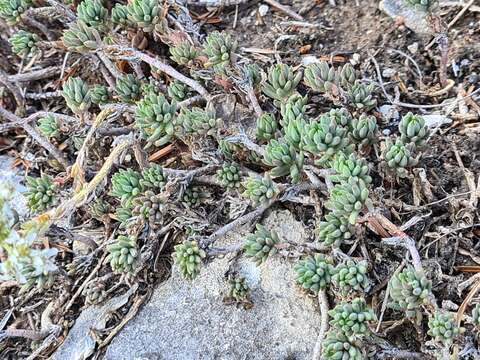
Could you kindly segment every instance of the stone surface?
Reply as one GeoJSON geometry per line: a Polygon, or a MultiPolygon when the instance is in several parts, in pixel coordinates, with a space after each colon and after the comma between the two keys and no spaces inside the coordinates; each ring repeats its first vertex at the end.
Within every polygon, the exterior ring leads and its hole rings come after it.
{"type": "MultiPolygon", "coordinates": [[[[114,339],[105,355],[105,359],[112,360],[156,359],[171,360],[222,359],[228,360],[255,359],[270,360],[290,359],[303,360],[311,357],[319,327],[320,319],[315,298],[305,296],[295,284],[293,265],[280,257],[269,258],[264,264],[258,266],[243,257],[237,262],[230,256],[215,259],[205,266],[196,280],[191,282],[182,279],[174,267],[172,277],[156,289],[151,299],[136,316],[114,339]],[[224,304],[223,299],[228,291],[226,273],[229,268],[245,277],[252,290],[251,299],[254,305],[251,309],[224,304]]],[[[306,237],[301,223],[297,222],[288,211],[277,211],[270,215],[264,223],[270,229],[275,229],[282,238],[297,242],[304,242],[306,237]]],[[[243,229],[227,236],[215,245],[221,246],[241,243],[247,231],[243,229]]]]}
{"type": "Polygon", "coordinates": [[[422,36],[434,35],[433,29],[429,25],[427,21],[426,12],[420,9],[413,7],[405,2],[404,0],[382,0],[379,5],[380,9],[395,20],[400,19],[404,25],[416,33],[422,36]]]}
{"type": "Polygon", "coordinates": [[[20,219],[24,219],[28,214],[29,211],[27,206],[26,199],[19,194],[26,191],[26,187],[22,185],[23,177],[17,169],[13,169],[12,166],[14,159],[11,157],[4,155],[0,155],[0,182],[7,181],[15,185],[16,189],[18,192],[11,201],[10,205],[18,214],[20,219]]]}

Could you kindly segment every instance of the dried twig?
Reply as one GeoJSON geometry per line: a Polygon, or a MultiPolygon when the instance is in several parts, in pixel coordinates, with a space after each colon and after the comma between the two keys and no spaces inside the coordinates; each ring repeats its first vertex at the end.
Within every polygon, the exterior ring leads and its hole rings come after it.
{"type": "Polygon", "coordinates": [[[7,80],[10,82],[27,82],[32,81],[39,80],[51,77],[59,73],[61,68],[58,66],[51,66],[45,68],[29,71],[31,72],[17,74],[13,75],[8,75],[7,80]]]}
{"type": "Polygon", "coordinates": [[[274,0],[264,0],[264,2],[270,5],[274,8],[283,12],[289,16],[299,21],[304,21],[304,18],[300,15],[293,11],[290,7],[280,4],[278,1],[274,0]]]}
{"type": "Polygon", "coordinates": [[[322,344],[327,332],[329,327],[328,316],[329,307],[327,295],[325,290],[321,289],[318,293],[318,297],[320,310],[321,320],[319,333],[315,345],[312,360],[320,360],[321,356],[322,344]]]}
{"type": "Polygon", "coordinates": [[[66,170],[69,166],[69,163],[64,157],[62,153],[55,147],[33,127],[26,122],[22,119],[5,109],[0,106],[0,116],[9,121],[21,126],[30,136],[51,154],[66,170]]]}
{"type": "Polygon", "coordinates": [[[122,57],[128,60],[136,59],[147,63],[153,67],[180,81],[184,83],[196,91],[201,95],[207,99],[211,98],[208,91],[198,82],[182,74],[172,67],[162,62],[158,59],[154,57],[142,52],[135,49],[123,46],[114,45],[110,45],[103,48],[107,53],[111,51],[114,56],[122,57]],[[114,55],[115,52],[118,55],[114,55]]]}

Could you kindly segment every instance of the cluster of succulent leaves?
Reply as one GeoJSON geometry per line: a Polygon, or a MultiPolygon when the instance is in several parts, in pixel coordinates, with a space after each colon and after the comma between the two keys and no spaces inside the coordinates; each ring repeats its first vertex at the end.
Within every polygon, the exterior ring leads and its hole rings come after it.
{"type": "Polygon", "coordinates": [[[135,127],[139,129],[147,142],[146,148],[153,146],[161,146],[170,141],[175,132],[176,111],[177,107],[175,101],[169,102],[168,101],[163,94],[149,93],[140,100],[137,104],[135,116],[135,127]]]}
{"type": "Polygon", "coordinates": [[[9,25],[13,25],[17,24],[20,20],[23,13],[27,10],[33,5],[31,0],[0,0],[0,17],[6,20],[9,25]]]}
{"type": "Polygon", "coordinates": [[[10,37],[9,41],[11,45],[13,52],[19,56],[31,56],[35,54],[38,50],[38,43],[40,39],[36,34],[23,30],[19,30],[14,34],[10,37]]]}
{"type": "Polygon", "coordinates": [[[473,325],[480,329],[480,304],[477,303],[473,309],[472,312],[472,317],[471,315],[473,325]]]}
{"type": "Polygon", "coordinates": [[[277,253],[276,245],[280,243],[280,240],[277,233],[274,230],[270,231],[260,224],[256,224],[256,231],[253,233],[248,235],[243,246],[245,255],[252,258],[258,264],[263,263],[268,257],[277,253]]]}
{"type": "Polygon", "coordinates": [[[270,200],[274,198],[278,192],[278,188],[269,175],[268,174],[263,177],[258,177],[252,176],[247,179],[243,184],[245,191],[243,192],[243,196],[251,200],[256,205],[265,203],[270,200]]]}
{"type": "Polygon", "coordinates": [[[240,169],[238,165],[234,163],[225,163],[222,168],[217,171],[217,176],[221,184],[226,187],[232,189],[241,187],[241,173],[240,169]]]}
{"type": "Polygon", "coordinates": [[[47,175],[43,175],[40,177],[33,177],[27,176],[26,179],[27,191],[25,192],[25,196],[27,199],[27,204],[30,209],[35,212],[42,211],[47,209],[52,206],[56,203],[56,186],[53,182],[52,178],[47,175]]]}
{"type": "Polygon", "coordinates": [[[369,331],[368,322],[376,320],[376,317],[372,309],[367,306],[365,300],[362,298],[354,298],[351,302],[341,303],[337,305],[331,310],[328,312],[331,319],[330,324],[333,328],[348,336],[353,336],[360,337],[364,335],[369,331]]]}
{"type": "Polygon", "coordinates": [[[53,115],[49,114],[48,115],[38,120],[38,127],[40,131],[45,137],[50,138],[58,138],[60,135],[60,127],[56,119],[53,115]]]}
{"type": "Polygon", "coordinates": [[[63,89],[62,94],[65,100],[67,105],[74,113],[79,114],[86,112],[89,108],[91,104],[90,92],[88,86],[81,78],[77,77],[70,77],[63,85],[63,89]]]}
{"type": "Polygon", "coordinates": [[[7,178],[0,180],[0,251],[2,255],[0,262],[0,277],[1,281],[14,280],[21,285],[21,292],[28,290],[33,285],[40,289],[48,288],[54,282],[54,276],[58,269],[55,263],[55,258],[58,252],[57,248],[43,248],[44,239],[39,236],[38,230],[42,225],[40,220],[34,220],[18,229],[18,215],[12,205],[12,200],[18,201],[23,195],[28,195],[27,203],[35,209],[41,210],[50,205],[53,193],[52,184],[49,178],[45,177],[34,179],[26,179],[33,185],[26,185],[30,189],[25,193],[21,194],[16,185],[7,178]]]}
{"type": "Polygon", "coordinates": [[[450,312],[446,312],[436,311],[433,315],[433,317],[430,317],[428,321],[428,333],[433,339],[435,341],[444,345],[450,345],[462,332],[463,334],[464,329],[458,325],[455,318],[455,314],[450,312]]]}
{"type": "Polygon", "coordinates": [[[229,297],[233,299],[238,302],[241,302],[247,299],[248,295],[249,295],[250,289],[245,278],[243,277],[231,277],[229,280],[229,287],[230,285],[229,293],[229,297]]]}
{"type": "Polygon", "coordinates": [[[107,246],[108,255],[105,261],[109,261],[111,267],[113,271],[120,273],[133,273],[135,268],[136,263],[138,259],[138,249],[137,242],[136,238],[130,236],[120,235],[116,239],[114,243],[107,246]]]}
{"type": "Polygon", "coordinates": [[[293,69],[289,65],[283,64],[278,64],[273,66],[268,73],[268,81],[264,84],[263,88],[263,92],[269,97],[273,99],[278,102],[284,101],[290,97],[294,92],[302,77],[302,73],[300,72],[295,73],[293,69]]]}
{"type": "Polygon", "coordinates": [[[273,177],[281,177],[287,175],[291,177],[293,183],[299,182],[304,161],[304,157],[303,152],[297,152],[294,146],[289,144],[285,141],[273,139],[270,140],[265,149],[264,162],[267,165],[273,167],[269,174],[273,177]]]}
{"type": "Polygon", "coordinates": [[[102,280],[96,279],[88,283],[84,289],[82,293],[85,297],[86,304],[91,305],[97,305],[103,302],[106,298],[106,285],[102,280]]]}
{"type": "Polygon", "coordinates": [[[408,112],[401,120],[398,127],[401,136],[393,142],[388,138],[386,142],[383,154],[383,158],[388,168],[392,170],[399,177],[406,177],[408,173],[407,169],[417,164],[419,156],[415,156],[415,153],[424,146],[429,133],[428,128],[423,117],[408,112]]]}
{"type": "Polygon", "coordinates": [[[297,274],[297,282],[306,290],[316,293],[320,290],[325,289],[328,284],[330,284],[334,270],[331,259],[326,257],[322,254],[316,254],[313,256],[307,256],[295,265],[295,270],[297,274]]]}
{"type": "Polygon", "coordinates": [[[344,263],[342,263],[336,266],[332,279],[333,283],[339,288],[342,293],[346,294],[352,291],[365,292],[370,287],[370,282],[367,274],[368,270],[368,262],[364,260],[359,262],[355,262],[354,260],[349,260],[344,263]]]}
{"type": "Polygon", "coordinates": [[[390,296],[393,302],[391,306],[405,312],[408,317],[415,317],[421,305],[426,304],[431,293],[431,289],[432,285],[430,280],[428,280],[424,274],[416,271],[413,267],[409,266],[402,271],[395,274],[389,282],[390,292],[390,296]]]}
{"type": "Polygon", "coordinates": [[[151,190],[146,190],[132,200],[132,208],[131,212],[133,216],[142,218],[153,229],[154,229],[162,225],[162,223],[164,212],[165,199],[162,195],[155,192],[151,190]]]}
{"type": "Polygon", "coordinates": [[[180,244],[176,245],[175,248],[174,258],[177,265],[183,277],[191,280],[195,278],[198,274],[202,263],[202,259],[206,258],[206,254],[204,250],[200,248],[197,242],[192,240],[187,240],[180,244]]]}
{"type": "Polygon", "coordinates": [[[363,346],[357,339],[347,336],[343,332],[335,330],[330,330],[327,334],[322,344],[322,354],[324,359],[329,360],[366,360],[367,358],[363,351],[362,352],[363,346]]]}
{"type": "Polygon", "coordinates": [[[237,43],[235,39],[233,39],[231,35],[221,32],[215,31],[210,33],[209,33],[203,45],[203,52],[207,55],[208,59],[206,66],[212,66],[218,68],[222,68],[230,63],[237,47],[237,43]]]}

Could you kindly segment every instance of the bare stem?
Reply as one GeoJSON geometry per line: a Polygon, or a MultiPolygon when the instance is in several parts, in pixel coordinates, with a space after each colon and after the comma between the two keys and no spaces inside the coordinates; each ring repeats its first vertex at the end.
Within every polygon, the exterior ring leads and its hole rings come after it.
{"type": "Polygon", "coordinates": [[[120,54],[116,56],[125,57],[128,59],[136,59],[147,63],[151,66],[182,82],[190,87],[196,91],[201,95],[207,99],[211,98],[208,91],[198,82],[182,74],[169,65],[162,62],[158,59],[154,57],[142,52],[135,49],[123,46],[115,45],[110,45],[103,48],[106,52],[116,52],[120,54]]]}
{"type": "Polygon", "coordinates": [[[55,147],[33,127],[14,114],[5,109],[0,106],[0,116],[16,124],[21,126],[32,138],[44,148],[66,169],[69,167],[69,163],[64,157],[62,153],[55,147]]]}
{"type": "Polygon", "coordinates": [[[320,330],[318,335],[313,354],[312,360],[320,360],[321,356],[322,344],[327,332],[329,328],[328,317],[329,306],[326,291],[323,289],[319,290],[318,297],[321,316],[320,330]]]}

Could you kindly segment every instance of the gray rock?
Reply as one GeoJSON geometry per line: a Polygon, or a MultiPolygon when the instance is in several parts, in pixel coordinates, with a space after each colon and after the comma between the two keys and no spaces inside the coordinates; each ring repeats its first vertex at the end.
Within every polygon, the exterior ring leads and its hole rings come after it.
{"type": "Polygon", "coordinates": [[[434,33],[433,29],[429,25],[426,18],[426,12],[420,9],[413,7],[408,4],[403,0],[384,0],[380,2],[379,6],[381,10],[394,19],[398,18],[402,18],[404,25],[416,33],[422,36],[433,35],[434,33]]]}
{"type": "Polygon", "coordinates": [[[26,191],[26,187],[22,184],[23,178],[17,169],[13,169],[12,166],[14,159],[11,157],[4,155],[0,155],[0,182],[6,181],[12,183],[15,187],[17,191],[14,196],[11,202],[10,201],[10,206],[16,211],[18,215],[21,220],[26,218],[29,212],[26,201],[26,199],[20,194],[26,191]]]}
{"type": "MultiPolygon", "coordinates": [[[[278,257],[270,258],[259,267],[243,257],[237,263],[230,255],[212,261],[203,267],[199,276],[192,282],[182,279],[175,267],[171,278],[157,288],[151,299],[137,315],[115,338],[107,350],[105,360],[133,360],[148,359],[177,360],[218,359],[233,360],[250,359],[275,360],[291,358],[299,360],[311,358],[320,323],[320,316],[316,306],[316,299],[303,294],[295,284],[293,265],[278,257]],[[230,267],[245,277],[251,289],[252,308],[247,310],[237,306],[224,304],[223,299],[229,290],[225,274],[230,267]]],[[[281,238],[301,243],[305,241],[306,237],[302,224],[294,219],[288,211],[277,211],[268,217],[264,223],[267,228],[276,230],[281,238]]],[[[223,246],[242,243],[248,228],[235,232],[220,240],[216,246],[223,246]]]]}

